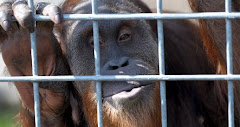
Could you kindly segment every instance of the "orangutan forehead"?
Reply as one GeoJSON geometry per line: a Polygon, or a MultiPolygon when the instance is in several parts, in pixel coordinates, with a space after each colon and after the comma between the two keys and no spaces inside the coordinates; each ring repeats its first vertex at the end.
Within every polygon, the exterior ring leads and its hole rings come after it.
{"type": "MultiPolygon", "coordinates": [[[[136,4],[131,1],[127,0],[116,1],[116,0],[98,0],[97,7],[98,5],[98,13],[107,13],[105,14],[112,13],[140,13],[143,11],[140,8],[135,5],[136,4]]],[[[92,12],[91,5],[91,1],[83,1],[82,3],[77,5],[73,8],[72,13],[85,14],[91,14],[92,12]]]]}

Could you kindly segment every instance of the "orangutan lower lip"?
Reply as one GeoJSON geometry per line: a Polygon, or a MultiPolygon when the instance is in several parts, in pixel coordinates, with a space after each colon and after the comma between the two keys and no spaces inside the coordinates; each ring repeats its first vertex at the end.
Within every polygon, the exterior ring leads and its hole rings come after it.
{"type": "Polygon", "coordinates": [[[133,96],[137,95],[142,89],[144,86],[139,87],[135,88],[134,88],[128,92],[126,91],[121,92],[112,96],[112,99],[126,99],[133,96]]]}
{"type": "Polygon", "coordinates": [[[151,86],[149,85],[154,85],[152,84],[144,84],[146,85],[137,86],[129,88],[125,90],[120,91],[116,93],[114,93],[110,95],[104,97],[102,98],[107,98],[111,97],[113,99],[120,99],[120,98],[122,99],[131,97],[136,95],[146,87],[151,86]]]}

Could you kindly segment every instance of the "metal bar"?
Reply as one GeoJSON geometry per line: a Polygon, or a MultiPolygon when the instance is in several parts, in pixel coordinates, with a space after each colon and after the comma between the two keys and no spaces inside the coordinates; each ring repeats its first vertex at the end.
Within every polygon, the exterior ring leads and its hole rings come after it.
{"type": "MultiPolygon", "coordinates": [[[[163,27],[163,23],[161,19],[158,19],[157,22],[158,38],[158,45],[159,61],[159,75],[165,75],[165,67],[164,50],[164,44],[163,27]]],[[[167,127],[167,112],[166,95],[166,82],[164,81],[160,81],[160,91],[161,107],[161,119],[162,127],[167,127]]],[[[157,0],[157,13],[161,15],[162,13],[162,0],[157,0]]]]}
{"type": "Polygon", "coordinates": [[[126,81],[131,80],[135,81],[137,80],[141,81],[145,80],[152,81],[162,81],[160,80],[169,81],[191,81],[195,80],[200,81],[217,81],[222,80],[220,81],[227,80],[240,80],[240,75],[106,75],[102,76],[36,76],[38,77],[32,76],[22,76],[4,77],[0,77],[0,82],[17,82],[15,81],[24,82],[36,82],[59,81],[126,81]]]}
{"type": "MultiPolygon", "coordinates": [[[[240,18],[240,12],[234,12],[230,13],[222,12],[202,12],[200,13],[164,13],[160,14],[154,13],[143,13],[125,14],[99,14],[95,15],[91,14],[64,14],[63,17],[64,20],[131,20],[150,19],[154,20],[161,19],[222,19],[226,18],[227,19],[231,19],[240,18]]],[[[36,15],[34,17],[36,21],[49,21],[50,19],[48,16],[36,15]]]]}
{"type": "MultiPolygon", "coordinates": [[[[99,37],[99,26],[98,21],[93,21],[93,28],[94,44],[94,50],[95,66],[95,70],[96,76],[100,76],[100,54],[99,37]]],[[[101,83],[100,81],[96,81],[96,85],[97,101],[97,115],[98,127],[103,127],[102,112],[102,94],[101,83]]],[[[94,15],[98,13],[97,6],[97,0],[92,0],[92,14],[94,15]]]]}
{"type": "MultiPolygon", "coordinates": [[[[232,75],[233,73],[233,64],[232,47],[232,26],[231,19],[226,19],[226,50],[227,66],[227,75],[232,75]]],[[[228,80],[228,127],[234,127],[234,99],[233,82],[232,80],[228,80]]],[[[231,13],[231,0],[225,0],[225,12],[227,13],[231,13]]]]}
{"type": "Polygon", "coordinates": [[[233,86],[234,88],[233,84],[233,81],[232,80],[228,80],[228,127],[234,127],[234,93],[233,86]]]}
{"type": "MultiPolygon", "coordinates": [[[[37,53],[36,36],[36,32],[34,32],[30,34],[31,44],[31,50],[32,66],[32,73],[33,77],[36,76],[38,76],[38,68],[37,57],[37,53]]],[[[41,120],[40,113],[39,96],[39,84],[37,82],[33,82],[34,101],[34,105],[35,121],[35,126],[37,127],[41,127],[41,120]]],[[[30,9],[32,10],[33,15],[33,17],[35,13],[33,0],[28,0],[28,4],[30,9]]]]}

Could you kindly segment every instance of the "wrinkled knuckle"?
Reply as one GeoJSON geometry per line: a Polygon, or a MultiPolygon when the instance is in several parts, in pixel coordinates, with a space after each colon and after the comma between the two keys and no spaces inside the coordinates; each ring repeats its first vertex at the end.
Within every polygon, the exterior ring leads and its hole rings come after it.
{"type": "Polygon", "coordinates": [[[33,18],[32,11],[28,8],[24,6],[16,6],[16,8],[14,10],[14,15],[18,21],[27,20],[28,20],[32,18],[33,18]]]}
{"type": "Polygon", "coordinates": [[[56,14],[60,14],[61,13],[61,9],[57,6],[55,5],[51,5],[49,8],[49,12],[56,14]]]}
{"type": "Polygon", "coordinates": [[[32,14],[32,12],[30,8],[28,6],[27,2],[23,0],[19,0],[15,2],[14,2],[12,7],[14,12],[14,15],[21,15],[19,16],[24,15],[28,15],[32,14]]]}
{"type": "Polygon", "coordinates": [[[7,2],[0,5],[0,11],[1,15],[0,16],[7,15],[8,15],[8,12],[9,14],[12,10],[11,5],[13,4],[11,2],[7,2]]]}
{"type": "Polygon", "coordinates": [[[28,4],[26,0],[17,0],[12,4],[12,8],[16,8],[14,7],[26,5],[28,4]]]}
{"type": "Polygon", "coordinates": [[[42,2],[41,2],[37,4],[36,9],[37,13],[40,13],[41,14],[46,6],[48,5],[48,3],[42,2]]]}
{"type": "Polygon", "coordinates": [[[17,20],[21,27],[26,28],[27,28],[32,25],[30,24],[33,24],[33,17],[29,14],[27,15],[23,15],[16,17],[17,20]]]}

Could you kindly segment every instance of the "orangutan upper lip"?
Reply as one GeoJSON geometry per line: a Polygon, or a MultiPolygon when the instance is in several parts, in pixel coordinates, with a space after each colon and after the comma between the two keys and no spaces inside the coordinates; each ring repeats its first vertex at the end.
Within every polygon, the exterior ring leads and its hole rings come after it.
{"type": "Polygon", "coordinates": [[[135,88],[145,87],[146,86],[154,84],[152,83],[148,83],[148,84],[134,85],[130,85],[121,89],[115,91],[106,95],[103,95],[103,98],[111,97],[112,96],[120,93],[126,91],[124,92],[129,92],[135,88]]]}

